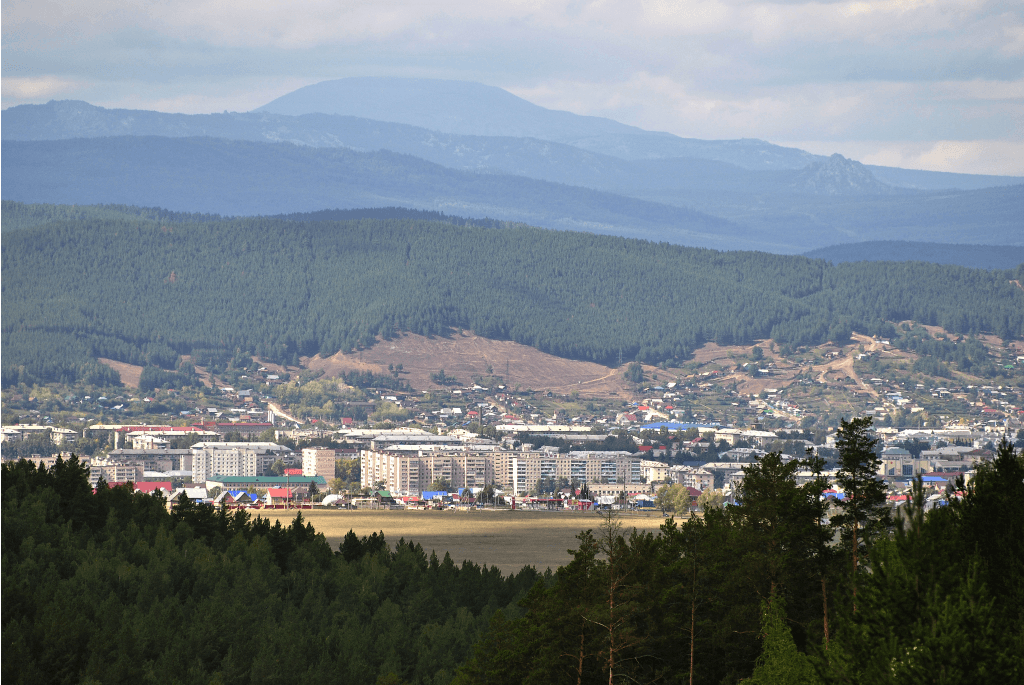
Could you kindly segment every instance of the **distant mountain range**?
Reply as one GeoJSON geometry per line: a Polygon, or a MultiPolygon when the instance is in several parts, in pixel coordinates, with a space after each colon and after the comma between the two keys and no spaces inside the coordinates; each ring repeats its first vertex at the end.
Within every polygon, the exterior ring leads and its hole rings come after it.
{"type": "MultiPolygon", "coordinates": [[[[736,167],[747,171],[800,170],[829,158],[756,140],[705,141],[647,132],[604,119],[545,110],[497,89],[481,86],[485,93],[495,89],[531,109],[552,114],[554,133],[515,137],[507,128],[503,134],[477,135],[469,125],[461,132],[433,130],[426,125],[431,117],[406,117],[420,124],[379,120],[370,116],[324,113],[314,108],[301,115],[268,112],[273,103],[253,112],[189,115],[140,110],[107,109],[79,101],[52,101],[44,105],[20,105],[3,111],[3,139],[24,141],[140,135],[175,137],[210,137],[267,142],[287,142],[315,147],[345,147],[363,151],[384,149],[409,154],[452,168],[501,172],[590,187],[614,185],[622,175],[631,178],[648,170],[663,179],[683,172],[686,182],[757,184],[757,175],[739,173],[736,167]],[[557,140],[563,114],[583,123],[613,124],[621,130],[557,140]],[[669,160],[647,165],[622,162],[669,160]],[[702,164],[697,159],[724,164],[702,164]]],[[[918,190],[975,189],[1024,183],[1021,177],[974,175],[866,166],[872,175],[887,185],[918,190]]],[[[387,116],[379,107],[357,107],[350,100],[348,111],[387,116]]]]}
{"type": "Polygon", "coordinates": [[[727,162],[749,169],[801,169],[814,160],[815,156],[800,150],[773,145],[759,140],[711,141],[681,138],[672,134],[647,131],[602,117],[586,116],[543,108],[496,87],[470,82],[431,79],[356,77],[323,82],[302,88],[274,100],[255,111],[296,116],[311,113],[345,115],[410,125],[448,134],[496,137],[529,138],[561,143],[593,152],[631,160],[682,157],[710,159],[727,162]]]}
{"type": "Polygon", "coordinates": [[[229,214],[272,214],[391,205],[710,247],[796,253],[840,243],[891,240],[1024,245],[1024,179],[869,167],[837,155],[822,157],[756,140],[703,141],[646,131],[603,118],[546,110],[498,88],[471,83],[420,79],[357,78],[326,82],[297,90],[253,112],[194,115],[107,109],[72,101],[14,107],[3,111],[3,199],[29,202],[114,203],[163,206],[177,211],[229,214]]]}

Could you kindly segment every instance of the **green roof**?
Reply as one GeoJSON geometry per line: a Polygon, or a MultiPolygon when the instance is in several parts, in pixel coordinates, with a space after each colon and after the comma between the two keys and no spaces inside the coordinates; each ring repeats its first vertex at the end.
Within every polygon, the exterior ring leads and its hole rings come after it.
{"type": "Polygon", "coordinates": [[[278,486],[285,486],[291,484],[308,484],[313,481],[318,485],[326,485],[326,479],[322,476],[315,476],[311,477],[301,476],[257,476],[253,477],[243,476],[221,476],[213,475],[206,480],[222,483],[226,485],[232,484],[249,483],[254,483],[259,485],[278,486]]]}

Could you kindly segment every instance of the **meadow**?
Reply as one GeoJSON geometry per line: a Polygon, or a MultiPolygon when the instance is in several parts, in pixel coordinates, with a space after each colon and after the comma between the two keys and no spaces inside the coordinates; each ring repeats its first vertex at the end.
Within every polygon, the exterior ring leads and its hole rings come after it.
{"type": "MultiPolygon", "coordinates": [[[[510,510],[436,511],[401,510],[312,511],[302,510],[303,517],[325,536],[334,550],[351,528],[360,537],[383,531],[386,539],[392,547],[400,538],[420,544],[428,554],[433,550],[441,559],[447,551],[457,564],[465,560],[497,567],[505,574],[516,572],[528,564],[538,570],[555,569],[571,560],[568,550],[577,547],[576,535],[582,530],[599,528],[602,519],[594,512],[539,511],[510,510]]],[[[656,532],[665,519],[659,511],[646,514],[623,514],[620,519],[626,532],[633,528],[656,532]]],[[[275,517],[275,511],[267,511],[260,514],[287,525],[294,517],[294,512],[283,511],[275,517]]]]}

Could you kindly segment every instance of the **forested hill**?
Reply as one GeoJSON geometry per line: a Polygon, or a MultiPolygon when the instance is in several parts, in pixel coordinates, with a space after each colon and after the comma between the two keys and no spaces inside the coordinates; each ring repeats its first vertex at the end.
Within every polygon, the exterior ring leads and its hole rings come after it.
{"type": "Polygon", "coordinates": [[[588,189],[516,176],[477,173],[446,168],[411,156],[386,151],[360,152],[342,148],[316,149],[286,144],[199,138],[130,137],[2,143],[3,199],[25,202],[80,204],[111,203],[161,206],[180,211],[234,215],[275,214],[316,211],[328,207],[347,209],[401,205],[406,207],[534,223],[553,228],[569,228],[703,246],[726,247],[740,243],[768,249],[756,232],[729,221],[689,209],[588,189]]]}
{"type": "Polygon", "coordinates": [[[802,171],[752,172],[705,160],[696,166],[685,160],[652,160],[642,167],[613,160],[584,174],[563,174],[561,178],[588,176],[571,184],[519,175],[453,169],[409,155],[387,151],[363,152],[340,148],[312,148],[288,144],[202,138],[124,137],[2,143],[3,200],[75,204],[114,203],[161,207],[186,212],[231,215],[273,214],[393,206],[526,223],[556,229],[578,230],[718,249],[751,249],[792,254],[841,242],[909,239],[937,242],[1007,244],[1019,243],[1024,205],[1024,186],[953,192],[886,192],[861,165],[837,159],[802,171]]]}
{"type": "MultiPolygon", "coordinates": [[[[4,200],[2,204],[2,231],[8,231],[43,226],[55,221],[60,222],[71,220],[114,220],[139,218],[167,223],[217,221],[230,218],[215,214],[204,214],[172,211],[156,207],[141,207],[126,205],[75,205],[28,204],[4,200]]],[[[311,212],[274,215],[269,218],[304,221],[335,221],[369,219],[387,220],[394,219],[429,221],[494,228],[499,228],[507,224],[498,220],[466,218],[434,211],[408,209],[403,207],[377,207],[344,210],[336,209],[311,212]]]]}
{"type": "Polygon", "coordinates": [[[89,360],[101,357],[174,368],[178,356],[199,348],[245,349],[270,359],[351,349],[402,330],[437,336],[456,326],[471,329],[484,337],[515,340],[556,355],[611,363],[618,358],[654,361],[687,355],[704,341],[747,342],[770,336],[782,344],[818,343],[845,338],[851,330],[891,335],[891,321],[912,319],[963,334],[992,332],[1009,339],[1024,336],[1024,291],[1010,281],[1024,277],[1024,266],[1011,273],[915,263],[861,263],[832,266],[822,260],[748,252],[724,252],[511,224],[499,229],[410,220],[304,221],[258,218],[176,223],[133,218],[68,219],[3,234],[3,382],[70,379],[98,370],[89,360]]]}
{"type": "Polygon", "coordinates": [[[869,242],[840,244],[807,252],[805,256],[818,259],[824,259],[833,263],[864,261],[920,261],[938,264],[948,264],[987,269],[1013,269],[1024,262],[1024,246],[953,244],[900,241],[867,241],[869,242]]]}

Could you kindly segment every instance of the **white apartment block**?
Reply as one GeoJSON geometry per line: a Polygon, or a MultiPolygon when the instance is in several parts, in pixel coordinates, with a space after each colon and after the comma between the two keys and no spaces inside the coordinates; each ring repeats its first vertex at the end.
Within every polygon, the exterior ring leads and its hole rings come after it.
{"type": "Polygon", "coordinates": [[[193,473],[193,482],[203,483],[215,476],[261,476],[269,474],[272,464],[283,456],[291,453],[289,449],[276,443],[242,442],[236,443],[214,442],[201,442],[191,446],[193,473]]]}
{"type": "Polygon", "coordinates": [[[541,478],[559,479],[563,478],[576,483],[632,485],[641,483],[643,474],[641,460],[627,453],[613,452],[586,452],[581,451],[564,454],[552,453],[521,453],[512,461],[510,478],[499,485],[512,488],[514,496],[524,496],[541,478]]]}
{"type": "Polygon", "coordinates": [[[703,469],[683,466],[672,467],[671,479],[676,483],[687,487],[691,487],[702,491],[707,488],[713,486],[714,480],[714,475],[709,471],[703,469]]]}
{"type": "Polygon", "coordinates": [[[670,482],[671,478],[670,471],[670,466],[666,463],[656,461],[642,460],[641,463],[642,474],[647,483],[664,482],[670,482]]]}
{"type": "Polygon", "coordinates": [[[142,481],[144,474],[144,467],[141,460],[128,462],[108,459],[93,459],[89,465],[89,476],[90,484],[95,488],[101,476],[106,483],[130,481],[134,483],[142,481]]]}
{"type": "Polygon", "coordinates": [[[510,453],[491,450],[474,450],[470,449],[446,450],[428,447],[420,450],[362,450],[361,455],[361,487],[373,487],[379,483],[394,494],[417,495],[430,488],[431,483],[438,480],[447,480],[453,488],[477,488],[500,481],[497,472],[507,473],[510,453]]]}
{"type": "Polygon", "coordinates": [[[431,445],[406,445],[399,449],[361,451],[361,485],[368,488],[380,483],[394,494],[417,495],[429,488],[432,481],[443,480],[450,482],[452,488],[477,487],[494,484],[519,496],[526,494],[541,478],[564,479],[577,483],[600,483],[626,485],[639,484],[642,479],[641,461],[628,453],[610,452],[573,452],[566,454],[538,451],[531,452],[500,450],[493,446],[466,446],[454,448],[431,445]]]}
{"type": "Polygon", "coordinates": [[[335,462],[336,454],[334,449],[310,447],[302,449],[302,476],[323,476],[328,482],[335,477],[335,462]]]}

